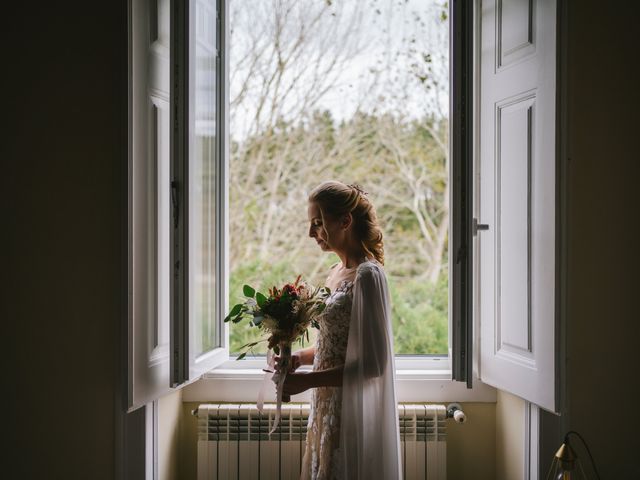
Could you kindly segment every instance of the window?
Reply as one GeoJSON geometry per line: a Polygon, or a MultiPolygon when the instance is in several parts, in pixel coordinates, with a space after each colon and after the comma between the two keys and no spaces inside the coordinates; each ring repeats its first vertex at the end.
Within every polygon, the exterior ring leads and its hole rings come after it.
{"type": "MultiPolygon", "coordinates": [[[[311,189],[323,179],[341,179],[348,183],[361,183],[373,198],[385,233],[386,269],[392,296],[396,354],[448,354],[449,140],[449,21],[447,5],[439,1],[399,2],[385,0],[325,2],[313,0],[284,0],[273,3],[256,0],[230,0],[230,113],[232,146],[230,164],[230,304],[238,303],[244,281],[263,290],[304,273],[314,285],[323,283],[329,266],[340,260],[336,255],[318,254],[317,246],[307,236],[306,199],[311,189]]],[[[231,353],[237,352],[241,346],[258,339],[259,330],[244,323],[231,325],[231,353]]],[[[266,353],[266,344],[260,343],[251,352],[266,353]]]]}
{"type": "Polygon", "coordinates": [[[371,187],[387,236],[390,284],[394,292],[396,353],[451,353],[454,378],[470,384],[474,374],[472,346],[480,340],[479,378],[552,410],[557,403],[554,349],[562,237],[555,227],[563,212],[558,211],[555,144],[555,5],[535,2],[483,2],[481,11],[468,2],[432,3],[422,12],[414,2],[373,1],[374,9],[359,2],[313,2],[281,0],[272,8],[256,0],[137,1],[131,3],[130,323],[130,408],[135,408],[227,361],[240,340],[222,321],[241,280],[268,281],[263,265],[280,282],[305,272],[314,283],[333,260],[306,253],[314,244],[291,244],[291,238],[306,241],[306,190],[329,173],[371,187]],[[449,22],[452,51],[451,139],[447,114],[449,74],[444,66],[449,22]],[[431,325],[414,316],[434,314],[435,334],[402,335],[431,325]],[[453,330],[443,334],[444,318],[451,313],[453,330]],[[385,177],[385,183],[370,180],[372,174],[385,177]],[[420,94],[425,103],[410,102],[420,94]],[[474,337],[471,313],[478,327],[474,337]],[[244,9],[251,8],[251,25],[244,9]]]}
{"type": "Polygon", "coordinates": [[[226,74],[224,48],[226,31],[221,28],[225,1],[195,0],[187,2],[165,0],[131,1],[130,75],[129,273],[129,409],[135,409],[192,380],[228,358],[227,338],[219,320],[226,307],[219,299],[226,296],[225,248],[226,168],[220,160],[226,158],[226,121],[220,121],[220,115],[227,111],[224,81],[226,74]]]}

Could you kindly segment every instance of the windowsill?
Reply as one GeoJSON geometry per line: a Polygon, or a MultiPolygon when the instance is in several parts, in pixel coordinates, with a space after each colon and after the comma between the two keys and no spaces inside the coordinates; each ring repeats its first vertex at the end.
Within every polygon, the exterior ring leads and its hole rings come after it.
{"type": "MultiPolygon", "coordinates": [[[[449,361],[447,357],[408,358],[396,357],[396,385],[398,402],[496,402],[496,390],[474,377],[473,389],[467,389],[463,382],[452,381],[449,361]]],[[[183,401],[204,402],[216,401],[237,402],[255,402],[266,374],[262,369],[266,364],[264,357],[237,362],[232,359],[207,373],[199,380],[186,387],[183,391],[183,401]]],[[[308,402],[311,398],[311,389],[292,397],[292,402],[308,402]]],[[[265,395],[265,402],[275,401],[275,386],[270,382],[265,395]]],[[[312,367],[306,364],[297,370],[302,372],[311,371],[312,367]]]]}

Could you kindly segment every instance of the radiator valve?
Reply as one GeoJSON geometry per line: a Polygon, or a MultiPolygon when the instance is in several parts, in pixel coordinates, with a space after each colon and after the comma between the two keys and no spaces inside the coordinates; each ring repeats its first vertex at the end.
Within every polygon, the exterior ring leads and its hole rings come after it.
{"type": "Polygon", "coordinates": [[[466,422],[466,416],[461,407],[459,403],[452,403],[447,406],[447,418],[452,418],[458,423],[462,423],[466,422]]]}

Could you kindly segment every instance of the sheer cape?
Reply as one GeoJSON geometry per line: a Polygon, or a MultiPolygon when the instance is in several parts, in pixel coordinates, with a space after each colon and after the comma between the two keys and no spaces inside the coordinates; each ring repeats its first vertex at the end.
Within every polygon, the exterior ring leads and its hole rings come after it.
{"type": "Polygon", "coordinates": [[[342,452],[343,478],[353,480],[381,478],[388,480],[401,479],[400,444],[398,415],[395,386],[395,367],[389,291],[385,274],[381,264],[374,260],[367,260],[358,266],[353,288],[353,300],[343,378],[342,395],[342,410],[340,442],[342,452]]]}

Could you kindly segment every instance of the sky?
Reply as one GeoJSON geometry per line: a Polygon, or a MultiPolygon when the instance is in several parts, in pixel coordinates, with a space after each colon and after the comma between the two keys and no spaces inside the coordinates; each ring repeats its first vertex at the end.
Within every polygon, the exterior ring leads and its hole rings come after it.
{"type": "MultiPolygon", "coordinates": [[[[335,0],[329,2],[318,0],[231,0],[231,55],[230,60],[232,112],[232,138],[241,139],[258,124],[254,121],[260,98],[260,80],[275,68],[275,61],[270,61],[273,43],[274,8],[292,7],[282,32],[281,45],[292,45],[298,33],[314,14],[321,13],[319,22],[314,27],[308,26],[304,54],[289,66],[290,74],[285,79],[299,78],[298,82],[282,102],[282,114],[290,119],[298,119],[305,114],[298,109],[305,94],[322,91],[322,86],[333,85],[314,104],[315,110],[328,110],[336,121],[348,119],[357,111],[384,111],[412,118],[418,118],[436,110],[447,117],[448,104],[448,23],[439,20],[443,7],[443,1],[427,0],[335,0]],[[319,71],[337,57],[340,61],[339,67],[333,69],[333,76],[326,76],[326,82],[315,90],[310,87],[314,76],[302,70],[317,62],[319,71]],[[432,76],[442,84],[437,99],[434,88],[428,90],[417,79],[417,74],[423,73],[426,66],[423,55],[426,51],[432,54],[432,76]],[[241,59],[258,50],[255,45],[261,47],[262,54],[254,65],[253,75],[241,59]],[[248,95],[240,102],[232,103],[242,86],[249,77],[248,95]]],[[[274,94],[272,89],[266,96],[274,94]]]]}

